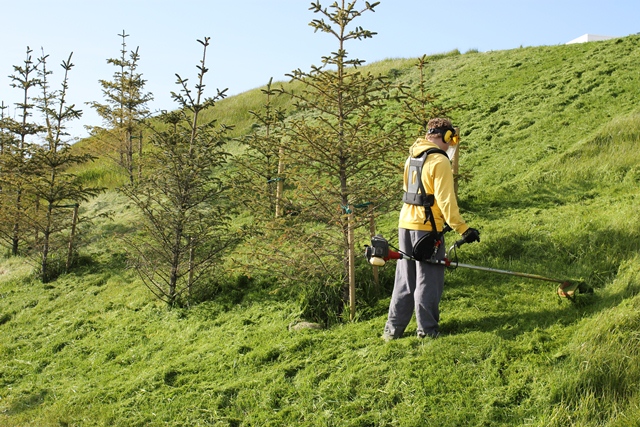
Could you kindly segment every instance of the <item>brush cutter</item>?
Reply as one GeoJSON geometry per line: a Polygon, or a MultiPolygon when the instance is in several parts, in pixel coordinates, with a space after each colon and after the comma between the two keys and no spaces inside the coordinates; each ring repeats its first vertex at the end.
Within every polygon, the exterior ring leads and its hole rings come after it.
{"type": "MultiPolygon", "coordinates": [[[[444,259],[440,260],[433,258],[428,259],[424,261],[432,264],[442,265],[448,268],[454,269],[459,267],[501,274],[559,283],[557,290],[558,296],[569,299],[573,299],[577,291],[584,293],[590,293],[594,291],[581,281],[574,281],[550,278],[535,274],[517,272],[492,268],[461,263],[457,262],[457,256],[456,249],[468,242],[462,239],[455,242],[448,250],[444,259]],[[455,260],[449,259],[452,253],[455,260]]],[[[417,259],[396,249],[396,251],[391,250],[389,245],[386,239],[380,235],[376,235],[371,238],[371,246],[365,245],[365,256],[371,265],[377,266],[381,266],[385,265],[386,261],[393,259],[403,259],[417,261],[417,259]]]]}

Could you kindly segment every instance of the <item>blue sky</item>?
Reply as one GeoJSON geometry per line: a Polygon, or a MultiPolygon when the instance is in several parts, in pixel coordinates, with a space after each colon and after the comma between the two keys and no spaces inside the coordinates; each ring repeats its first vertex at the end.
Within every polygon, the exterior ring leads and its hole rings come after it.
{"type": "MultiPolygon", "coordinates": [[[[141,58],[139,70],[147,81],[146,89],[156,98],[149,106],[153,111],[175,108],[169,92],[177,90],[175,73],[195,81],[196,65],[201,57],[201,47],[195,40],[212,37],[207,59],[209,70],[206,82],[212,96],[214,88],[228,88],[228,95],[237,94],[266,84],[271,77],[276,81],[286,81],[285,74],[299,68],[306,71],[337,47],[335,40],[325,33],[314,33],[308,22],[319,16],[309,11],[310,0],[34,0],[25,3],[14,0],[0,0],[0,11],[2,18],[0,48],[0,99],[11,106],[22,94],[10,86],[9,75],[13,73],[12,65],[22,65],[28,45],[33,51],[34,58],[40,56],[42,48],[49,56],[48,63],[54,74],[50,78],[55,89],[61,77],[60,63],[72,52],[75,66],[70,75],[69,100],[84,110],[84,118],[69,128],[74,136],[85,137],[84,124],[100,125],[100,119],[84,102],[103,101],[99,79],[111,80],[115,69],[105,61],[119,56],[122,30],[127,32],[128,51],[138,47],[141,58]]],[[[411,58],[458,49],[463,53],[473,48],[482,52],[532,46],[563,44],[586,33],[611,36],[625,36],[640,32],[640,1],[636,0],[431,0],[382,0],[374,13],[367,13],[353,23],[378,33],[373,39],[350,42],[346,47],[350,57],[364,59],[369,63],[388,58],[411,58]]],[[[328,6],[335,0],[321,0],[321,4],[328,6]]]]}

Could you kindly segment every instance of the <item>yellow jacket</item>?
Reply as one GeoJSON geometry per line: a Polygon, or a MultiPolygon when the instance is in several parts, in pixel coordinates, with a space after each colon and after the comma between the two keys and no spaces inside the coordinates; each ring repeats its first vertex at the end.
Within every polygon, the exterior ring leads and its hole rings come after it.
{"type": "MultiPolygon", "coordinates": [[[[434,194],[435,202],[431,209],[433,213],[438,231],[442,231],[445,222],[460,234],[464,233],[469,227],[460,215],[454,188],[454,181],[450,161],[441,154],[434,153],[427,156],[422,171],[422,181],[427,194],[434,194]]],[[[425,208],[420,206],[404,203],[399,216],[399,227],[412,230],[431,230],[431,225],[429,221],[425,222],[425,208]]],[[[437,145],[420,137],[410,148],[410,157],[416,157],[430,148],[438,148],[437,145]]],[[[409,157],[405,163],[404,176],[404,190],[406,191],[409,178],[409,157]]]]}

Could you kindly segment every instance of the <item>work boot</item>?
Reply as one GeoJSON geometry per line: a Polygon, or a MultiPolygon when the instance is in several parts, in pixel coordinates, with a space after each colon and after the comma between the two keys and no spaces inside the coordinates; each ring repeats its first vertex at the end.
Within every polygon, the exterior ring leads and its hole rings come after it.
{"type": "Polygon", "coordinates": [[[394,336],[386,332],[384,332],[381,337],[385,342],[388,342],[400,338],[395,336],[394,336]]]}
{"type": "Polygon", "coordinates": [[[437,332],[429,333],[419,332],[417,333],[417,337],[421,339],[428,338],[434,339],[438,338],[440,334],[436,331],[437,332]]]}

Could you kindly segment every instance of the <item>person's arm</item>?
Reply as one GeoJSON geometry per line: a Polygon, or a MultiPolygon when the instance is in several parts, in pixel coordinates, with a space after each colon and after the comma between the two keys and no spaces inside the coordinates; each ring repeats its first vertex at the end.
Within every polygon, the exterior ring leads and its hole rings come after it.
{"type": "Polygon", "coordinates": [[[436,203],[442,214],[445,221],[450,227],[461,235],[465,233],[469,228],[460,213],[455,193],[453,174],[449,163],[447,159],[443,157],[442,159],[434,163],[433,171],[434,183],[434,195],[436,203]]]}

